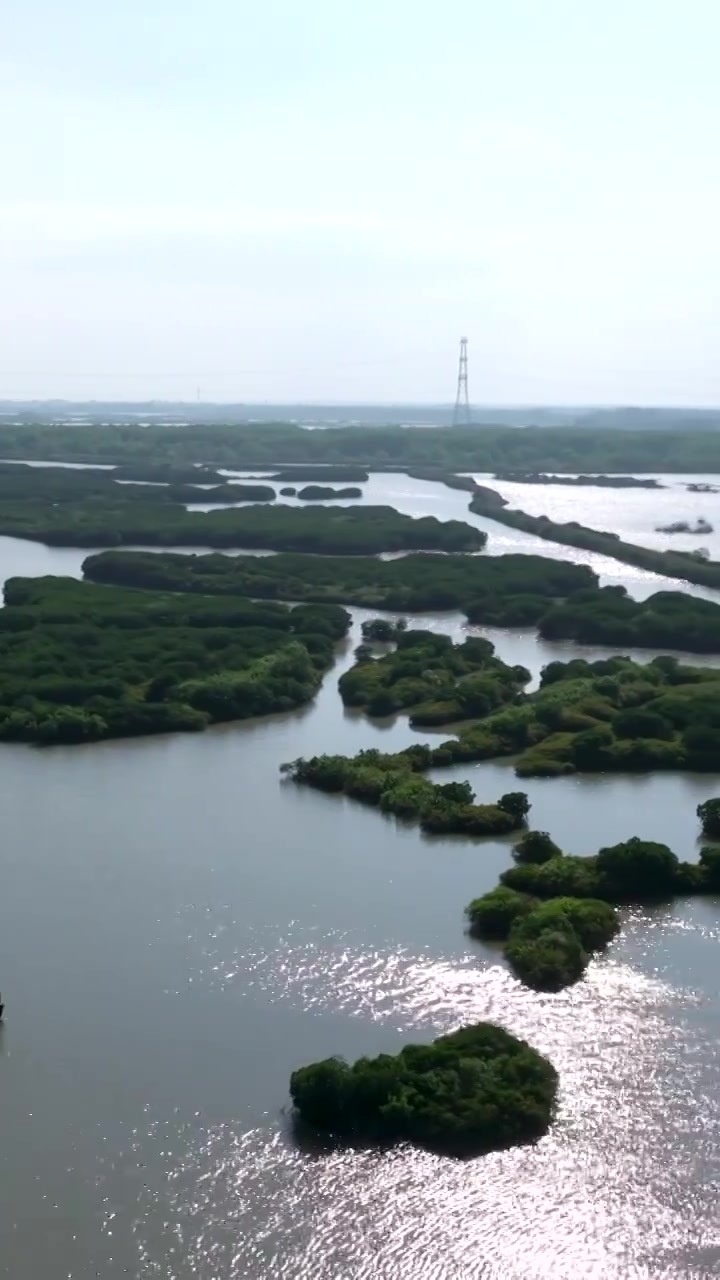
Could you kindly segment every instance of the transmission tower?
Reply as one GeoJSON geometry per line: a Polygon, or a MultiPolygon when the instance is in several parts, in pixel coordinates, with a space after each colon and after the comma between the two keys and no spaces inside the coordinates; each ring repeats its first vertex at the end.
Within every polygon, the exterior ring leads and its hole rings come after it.
{"type": "Polygon", "coordinates": [[[453,416],[453,425],[470,425],[470,409],[468,393],[468,371],[467,338],[463,336],[460,340],[460,348],[456,398],[453,416]]]}

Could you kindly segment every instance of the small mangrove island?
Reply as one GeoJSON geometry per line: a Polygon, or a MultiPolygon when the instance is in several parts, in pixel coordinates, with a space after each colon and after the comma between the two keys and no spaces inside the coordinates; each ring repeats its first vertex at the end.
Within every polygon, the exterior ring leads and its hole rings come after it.
{"type": "Polygon", "coordinates": [[[698,535],[709,534],[713,532],[713,525],[701,516],[694,525],[684,521],[675,522],[665,526],[656,526],[656,532],[668,534],[681,534],[698,535]]]}
{"type": "Polygon", "coordinates": [[[362,499],[362,490],[354,486],[336,489],[331,487],[314,484],[303,487],[297,494],[298,499],[305,501],[328,501],[346,499],[362,499]]]}
{"type": "Polygon", "coordinates": [[[443,1154],[467,1158],[537,1140],[549,1130],[556,1104],[558,1076],[551,1063],[524,1041],[492,1023],[479,1023],[436,1038],[431,1044],[406,1045],[397,1055],[382,1054],[374,1058],[362,1058],[350,1066],[340,1058],[331,1058],[297,1069],[290,1078],[290,1093],[297,1115],[307,1124],[340,1140],[385,1146],[406,1142],[443,1154]]]}
{"type": "Polygon", "coordinates": [[[495,473],[494,479],[514,483],[588,487],[661,489],[665,487],[654,478],[640,478],[622,475],[588,475],[582,474],[574,475],[552,474],[541,472],[522,472],[504,471],[495,473]]]}
{"type": "Polygon", "coordinates": [[[636,837],[602,849],[593,857],[565,856],[545,832],[528,831],[514,849],[515,866],[502,873],[499,886],[473,901],[465,908],[471,934],[479,939],[504,942],[504,954],[513,972],[526,985],[538,991],[557,992],[582,977],[593,954],[605,949],[620,929],[617,905],[645,905],[679,896],[717,893],[720,888],[720,846],[702,848],[698,863],[681,862],[668,846],[636,837]]]}

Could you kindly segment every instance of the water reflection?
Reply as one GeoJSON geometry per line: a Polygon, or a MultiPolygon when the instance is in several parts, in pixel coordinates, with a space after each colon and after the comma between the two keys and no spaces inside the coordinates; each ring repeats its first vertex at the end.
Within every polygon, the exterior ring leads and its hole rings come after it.
{"type": "Polygon", "coordinates": [[[365,1043],[372,1045],[370,1025],[388,1021],[405,1036],[427,1037],[467,1021],[496,1019],[552,1056],[561,1073],[562,1095],[558,1123],[538,1145],[462,1164],[406,1148],[384,1155],[344,1150],[315,1157],[292,1142],[288,1119],[271,1110],[270,1122],[244,1130],[236,1125],[150,1121],[107,1178],[135,1165],[143,1174],[133,1230],[141,1274],[171,1275],[178,1280],[270,1276],[332,1280],[339,1276],[401,1280],[411,1277],[575,1280],[579,1277],[710,1277],[720,1259],[720,1237],[714,1228],[716,1183],[720,1173],[720,1105],[714,1085],[713,1052],[691,1015],[699,1008],[718,1030],[718,998],[677,987],[627,965],[624,952],[642,945],[648,930],[674,932],[672,918],[651,922],[639,914],[609,958],[592,963],[586,982],[559,996],[538,996],[523,990],[503,969],[472,954],[444,959],[429,953],[369,951],[333,935],[310,942],[284,934],[281,945],[238,956],[239,968],[221,981],[242,987],[248,999],[295,1004],[316,1017],[319,1046],[331,1042],[321,1020],[329,1014],[363,1019],[365,1043]]]}

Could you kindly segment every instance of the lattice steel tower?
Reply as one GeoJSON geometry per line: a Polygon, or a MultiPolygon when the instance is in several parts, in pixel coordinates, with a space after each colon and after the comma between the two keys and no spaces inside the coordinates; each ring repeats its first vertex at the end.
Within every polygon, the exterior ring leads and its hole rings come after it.
{"type": "Polygon", "coordinates": [[[463,336],[460,340],[460,348],[456,398],[453,416],[453,425],[470,425],[470,409],[468,393],[468,371],[467,338],[463,336]]]}

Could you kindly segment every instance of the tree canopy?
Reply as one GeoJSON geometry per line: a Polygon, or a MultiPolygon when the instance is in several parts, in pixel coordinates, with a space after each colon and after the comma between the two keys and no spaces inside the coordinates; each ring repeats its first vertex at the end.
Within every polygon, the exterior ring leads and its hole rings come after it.
{"type": "Polygon", "coordinates": [[[351,1066],[335,1057],[298,1069],[291,1075],[290,1094],[298,1115],[311,1126],[347,1140],[386,1144],[410,1142],[444,1154],[467,1157],[537,1139],[549,1129],[556,1101],[557,1075],[550,1062],[524,1042],[494,1024],[480,1023],[439,1037],[432,1044],[407,1045],[397,1054],[360,1059],[351,1066]]]}

